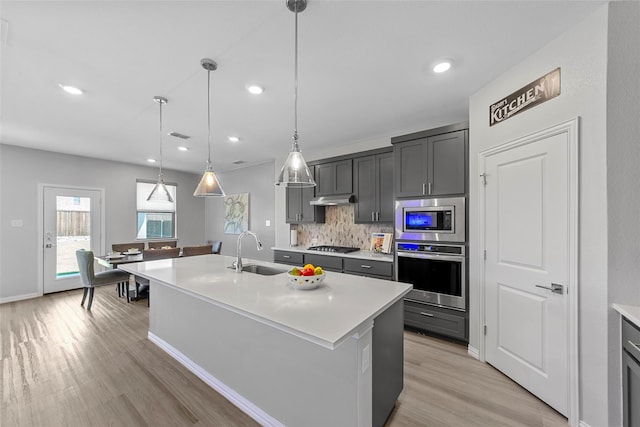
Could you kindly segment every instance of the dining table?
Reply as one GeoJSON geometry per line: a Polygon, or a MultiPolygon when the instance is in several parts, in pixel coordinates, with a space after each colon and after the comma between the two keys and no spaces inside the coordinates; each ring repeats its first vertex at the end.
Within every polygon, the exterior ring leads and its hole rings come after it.
{"type": "MultiPolygon", "coordinates": [[[[144,261],[142,251],[137,253],[129,253],[127,254],[123,253],[116,255],[109,254],[105,255],[95,256],[97,263],[103,267],[115,269],[120,265],[126,264],[137,263],[144,261]]],[[[123,286],[118,286],[118,296],[126,296],[128,303],[131,299],[130,290],[130,283],[135,287],[136,280],[134,275],[130,275],[129,281],[123,286]]],[[[136,299],[139,295],[135,295],[136,299]]]]}

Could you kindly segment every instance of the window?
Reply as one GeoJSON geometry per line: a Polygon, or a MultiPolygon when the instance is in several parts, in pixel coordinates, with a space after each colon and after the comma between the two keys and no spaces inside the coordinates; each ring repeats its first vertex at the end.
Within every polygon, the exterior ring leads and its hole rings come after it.
{"type": "Polygon", "coordinates": [[[174,202],[150,202],[146,200],[148,196],[154,188],[155,183],[136,181],[137,186],[136,190],[137,196],[137,239],[153,239],[176,238],[176,200],[177,186],[174,184],[165,184],[174,202]]]}

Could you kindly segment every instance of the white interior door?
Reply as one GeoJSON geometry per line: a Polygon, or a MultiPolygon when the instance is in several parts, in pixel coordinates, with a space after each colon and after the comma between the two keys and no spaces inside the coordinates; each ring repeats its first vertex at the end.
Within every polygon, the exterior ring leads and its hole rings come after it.
{"type": "Polygon", "coordinates": [[[568,416],[569,380],[568,359],[569,299],[567,295],[570,269],[569,254],[570,183],[568,169],[569,138],[567,131],[535,139],[485,157],[484,170],[486,179],[485,194],[485,322],[486,326],[485,355],[487,361],[564,415],[568,416]]]}
{"type": "Polygon", "coordinates": [[[43,191],[43,276],[44,294],[79,288],[83,286],[80,279],[75,252],[79,249],[91,250],[98,255],[102,247],[102,223],[101,190],[96,190],[44,186],[43,191]]]}

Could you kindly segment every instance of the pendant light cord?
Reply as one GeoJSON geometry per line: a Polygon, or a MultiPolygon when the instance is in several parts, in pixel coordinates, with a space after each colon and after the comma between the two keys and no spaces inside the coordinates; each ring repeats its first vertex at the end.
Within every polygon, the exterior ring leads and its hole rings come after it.
{"type": "Polygon", "coordinates": [[[295,1],[295,32],[294,55],[294,127],[293,144],[295,151],[299,151],[298,144],[297,145],[298,137],[298,118],[297,114],[298,92],[298,3],[299,2],[295,1]]]}
{"type": "Polygon", "coordinates": [[[210,90],[210,76],[211,70],[207,70],[208,86],[207,84],[208,92],[208,161],[207,161],[209,166],[211,163],[211,118],[210,109],[211,111],[210,100],[211,96],[210,95],[211,91],[210,90]]]}
{"type": "Polygon", "coordinates": [[[160,113],[160,124],[159,128],[160,144],[160,170],[159,175],[162,180],[163,174],[163,163],[162,142],[162,108],[163,102],[161,101],[157,103],[159,103],[160,113]]]}

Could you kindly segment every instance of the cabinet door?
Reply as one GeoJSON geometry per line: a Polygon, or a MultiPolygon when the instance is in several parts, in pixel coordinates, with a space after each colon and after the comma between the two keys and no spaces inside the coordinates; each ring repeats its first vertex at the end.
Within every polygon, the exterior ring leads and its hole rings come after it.
{"type": "Polygon", "coordinates": [[[623,350],[622,355],[623,385],[623,415],[624,427],[640,427],[640,363],[630,356],[627,352],[623,350]]]}
{"type": "Polygon", "coordinates": [[[324,196],[334,194],[335,180],[335,163],[327,163],[323,164],[315,165],[315,179],[317,184],[315,192],[316,196],[324,196]]]}
{"type": "Polygon", "coordinates": [[[428,195],[464,194],[466,186],[466,131],[458,131],[428,138],[428,195]]]}
{"type": "Polygon", "coordinates": [[[376,179],[377,187],[376,192],[378,197],[377,206],[378,216],[377,220],[380,222],[394,222],[394,206],[393,183],[393,179],[394,175],[393,170],[393,152],[385,154],[376,155],[376,179]]]}
{"type": "Polygon", "coordinates": [[[334,194],[348,194],[353,192],[352,177],[352,159],[344,160],[343,161],[335,162],[335,179],[334,194]]]}
{"type": "Polygon", "coordinates": [[[295,188],[287,187],[286,190],[286,223],[295,223],[299,222],[301,213],[302,188],[295,188]]]}
{"type": "Polygon", "coordinates": [[[352,159],[315,165],[316,180],[317,184],[315,196],[325,196],[339,194],[347,194],[352,193],[353,189],[352,180],[352,159]]]}
{"type": "Polygon", "coordinates": [[[373,222],[376,209],[376,156],[367,156],[354,159],[353,168],[354,166],[354,190],[356,197],[356,203],[354,209],[354,219],[355,223],[366,223],[373,222]]]}
{"type": "Polygon", "coordinates": [[[412,141],[401,143],[394,146],[395,180],[395,191],[396,197],[421,196],[426,194],[426,181],[427,158],[426,137],[412,141]]]}
{"type": "MultiPolygon", "coordinates": [[[[310,205],[310,201],[315,197],[315,187],[305,187],[300,189],[301,191],[301,205],[300,210],[301,214],[301,218],[299,222],[308,223],[324,223],[325,219],[324,217],[325,207],[310,205]]],[[[315,166],[309,167],[312,176],[315,180],[315,166]]]]}

